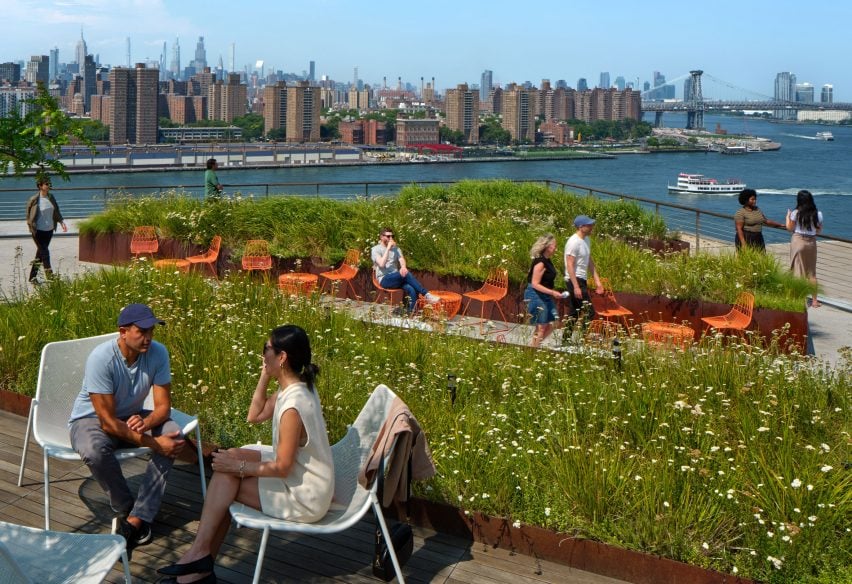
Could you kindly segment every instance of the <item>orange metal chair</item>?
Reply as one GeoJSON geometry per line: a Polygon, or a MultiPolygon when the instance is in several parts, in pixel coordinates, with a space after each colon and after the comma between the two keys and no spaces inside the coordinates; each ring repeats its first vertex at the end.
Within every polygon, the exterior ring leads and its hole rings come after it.
{"type": "Polygon", "coordinates": [[[130,252],[135,256],[142,254],[150,254],[152,258],[158,252],[159,244],[155,227],[151,226],[137,226],[134,230],[130,244],[130,252]]]}
{"type": "Polygon", "coordinates": [[[252,271],[256,270],[269,272],[272,266],[271,256],[269,250],[268,242],[264,240],[247,240],[242,260],[242,269],[248,271],[252,271]]]}
{"type": "Polygon", "coordinates": [[[202,264],[207,266],[216,279],[218,279],[218,272],[216,267],[220,251],[221,243],[221,236],[216,235],[212,238],[210,246],[207,251],[201,254],[192,256],[185,258],[191,265],[202,264]]]}
{"type": "MultiPolygon", "coordinates": [[[[480,329],[480,334],[485,335],[485,323],[490,320],[490,315],[494,308],[489,313],[489,318],[485,318],[485,308],[488,303],[493,302],[498,309],[504,323],[509,323],[500,305],[500,301],[508,294],[508,273],[506,269],[500,268],[495,268],[490,272],[488,277],[483,285],[479,290],[463,294],[464,297],[468,299],[467,303],[462,313],[462,318],[466,315],[472,301],[477,301],[481,303],[481,309],[479,325],[480,329]]],[[[508,325],[501,328],[495,328],[490,331],[492,333],[509,331],[508,325]]]]}
{"type": "Polygon", "coordinates": [[[610,283],[607,278],[601,278],[601,282],[604,289],[604,295],[590,294],[592,304],[597,315],[608,321],[612,318],[622,318],[625,328],[629,330],[630,326],[627,317],[633,315],[632,311],[620,305],[616,299],[610,283]]]}
{"type": "Polygon", "coordinates": [[[718,330],[733,330],[742,335],[751,323],[753,314],[754,297],[752,293],[748,292],[741,292],[738,296],[731,310],[724,315],[711,317],[702,317],[702,321],[706,324],[708,328],[714,328],[718,330]]]}
{"type": "Polygon", "coordinates": [[[604,319],[594,319],[589,324],[585,333],[586,341],[601,347],[608,348],[611,344],[613,339],[618,338],[622,331],[618,323],[609,321],[604,319]]]}
{"type": "Polygon", "coordinates": [[[404,296],[404,289],[387,289],[380,286],[375,274],[375,270],[371,269],[372,283],[378,293],[375,300],[376,303],[380,303],[383,296],[386,297],[386,301],[391,305],[397,306],[402,303],[404,296]]]}
{"type": "Polygon", "coordinates": [[[339,267],[319,274],[323,281],[320,291],[325,292],[326,284],[330,284],[334,293],[335,282],[345,281],[354,298],[358,299],[359,297],[351,281],[358,275],[358,263],[360,259],[361,251],[357,249],[349,249],[344,259],[339,267]]]}

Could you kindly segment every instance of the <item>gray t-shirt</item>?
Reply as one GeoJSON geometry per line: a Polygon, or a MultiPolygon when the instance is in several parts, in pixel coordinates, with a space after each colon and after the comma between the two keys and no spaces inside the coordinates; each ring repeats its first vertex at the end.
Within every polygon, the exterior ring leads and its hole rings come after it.
{"type": "Polygon", "coordinates": [[[117,340],[111,340],[95,347],[87,358],[82,388],[74,403],[69,422],[82,418],[96,416],[89,394],[113,394],[115,401],[115,416],[123,419],[142,411],[144,403],[153,385],[165,385],[171,382],[169,355],[168,350],[160,343],[153,340],[148,351],[139,355],[133,366],[128,366],[119,348],[117,340]]]}
{"type": "Polygon", "coordinates": [[[371,251],[371,258],[374,266],[375,276],[380,283],[384,276],[400,271],[400,258],[404,257],[398,246],[394,245],[389,254],[386,262],[384,268],[379,266],[378,262],[385,252],[386,248],[383,244],[376,244],[371,251]]]}
{"type": "Polygon", "coordinates": [[[35,225],[37,230],[42,231],[52,231],[55,229],[54,216],[54,206],[48,197],[44,196],[39,196],[39,211],[35,225]]]}

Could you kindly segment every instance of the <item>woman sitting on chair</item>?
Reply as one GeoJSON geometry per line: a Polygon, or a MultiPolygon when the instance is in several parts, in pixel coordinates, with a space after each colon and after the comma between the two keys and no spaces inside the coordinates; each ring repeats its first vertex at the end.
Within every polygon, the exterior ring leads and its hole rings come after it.
{"type": "Polygon", "coordinates": [[[175,577],[160,581],[171,583],[198,582],[206,584],[215,582],[214,560],[230,526],[229,506],[236,501],[260,510],[273,517],[309,523],[320,520],[328,512],[334,489],[333,460],[319,398],[314,387],[314,379],[320,370],[311,361],[311,350],[309,340],[304,330],[294,324],[275,328],[264,346],[262,371],[249,408],[248,421],[255,424],[273,419],[273,447],[265,452],[250,448],[231,449],[214,453],[212,467],[214,471],[203,507],[196,538],[190,548],[178,562],[159,570],[161,574],[175,577]],[[267,388],[274,379],[280,389],[269,395],[267,388]]]}

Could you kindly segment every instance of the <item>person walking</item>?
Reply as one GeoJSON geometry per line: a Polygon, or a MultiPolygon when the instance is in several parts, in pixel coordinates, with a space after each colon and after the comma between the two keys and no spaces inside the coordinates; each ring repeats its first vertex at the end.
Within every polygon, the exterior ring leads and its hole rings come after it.
{"type": "Polygon", "coordinates": [[[571,317],[576,321],[583,317],[583,323],[594,318],[595,314],[589,293],[587,279],[593,277],[597,294],[603,294],[604,290],[591,255],[589,238],[595,225],[595,220],[585,215],[578,215],[574,221],[576,232],[567,240],[564,252],[565,266],[565,278],[571,302],[571,317]]]}
{"type": "Polygon", "coordinates": [[[739,250],[746,245],[765,252],[765,244],[762,232],[763,224],[772,227],[785,228],[784,224],[768,219],[757,206],[757,192],[753,189],[742,189],[738,197],[739,202],[742,206],[735,214],[734,218],[736,231],[735,242],[736,249],[739,250]]]}
{"type": "Polygon", "coordinates": [[[26,218],[28,227],[36,246],[36,255],[31,265],[29,281],[34,284],[38,283],[37,277],[39,266],[44,266],[45,275],[49,277],[53,275],[50,257],[49,246],[57,225],[61,225],[63,232],[67,232],[67,227],[60,211],[58,203],[50,192],[51,184],[49,177],[40,174],[35,181],[39,192],[29,199],[26,208],[26,218]]]}
{"type": "Polygon", "coordinates": [[[556,241],[554,236],[548,233],[539,237],[530,250],[531,264],[527,277],[528,284],[524,293],[524,298],[531,321],[536,327],[531,342],[531,347],[539,347],[544,340],[553,332],[554,324],[558,317],[555,300],[562,298],[562,294],[554,289],[557,272],[551,258],[556,248],[556,241]]]}
{"type": "Polygon", "coordinates": [[[221,197],[223,190],[223,186],[219,181],[216,172],[218,169],[218,164],[215,158],[207,159],[205,175],[205,194],[208,199],[217,199],[221,197]]]}
{"type": "Polygon", "coordinates": [[[812,194],[806,190],[800,190],[797,195],[797,203],[796,208],[792,210],[788,209],[786,217],[786,229],[792,232],[790,251],[791,269],[795,275],[809,279],[813,285],[813,292],[811,307],[816,308],[822,306],[818,299],[816,272],[817,254],[816,236],[822,231],[823,223],[823,214],[817,208],[812,194]]]}

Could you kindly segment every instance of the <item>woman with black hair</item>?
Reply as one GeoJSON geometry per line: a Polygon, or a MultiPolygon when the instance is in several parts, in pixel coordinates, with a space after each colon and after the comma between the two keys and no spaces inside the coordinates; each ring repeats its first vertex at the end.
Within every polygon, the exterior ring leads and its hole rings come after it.
{"type": "Polygon", "coordinates": [[[823,223],[823,214],[818,211],[812,194],[806,190],[800,190],[797,195],[797,204],[795,210],[787,210],[786,223],[787,230],[793,232],[790,251],[791,263],[791,269],[796,276],[808,278],[813,284],[814,288],[811,306],[815,308],[822,306],[817,297],[817,290],[816,269],[817,255],[816,236],[822,231],[823,223]]]}
{"type": "Polygon", "coordinates": [[[200,582],[206,584],[215,583],[214,560],[230,526],[229,506],[236,500],[273,517],[308,523],[317,521],[325,516],[331,503],[334,487],[333,461],[321,407],[314,385],[314,380],[320,369],[311,362],[311,348],[305,331],[296,325],[285,325],[272,330],[263,350],[263,368],[248,411],[248,422],[255,423],[273,420],[273,446],[262,449],[241,448],[213,453],[212,467],[215,471],[208,489],[195,540],[190,548],[178,562],[158,571],[172,577],[160,581],[167,583],[200,582]],[[277,381],[278,389],[270,394],[268,390],[273,380],[277,381]]]}
{"type": "Polygon", "coordinates": [[[762,226],[767,225],[772,227],[785,228],[783,224],[768,219],[757,206],[757,192],[753,189],[742,189],[737,199],[742,206],[734,215],[736,231],[735,244],[737,250],[746,245],[765,252],[765,244],[762,232],[762,226]]]}

